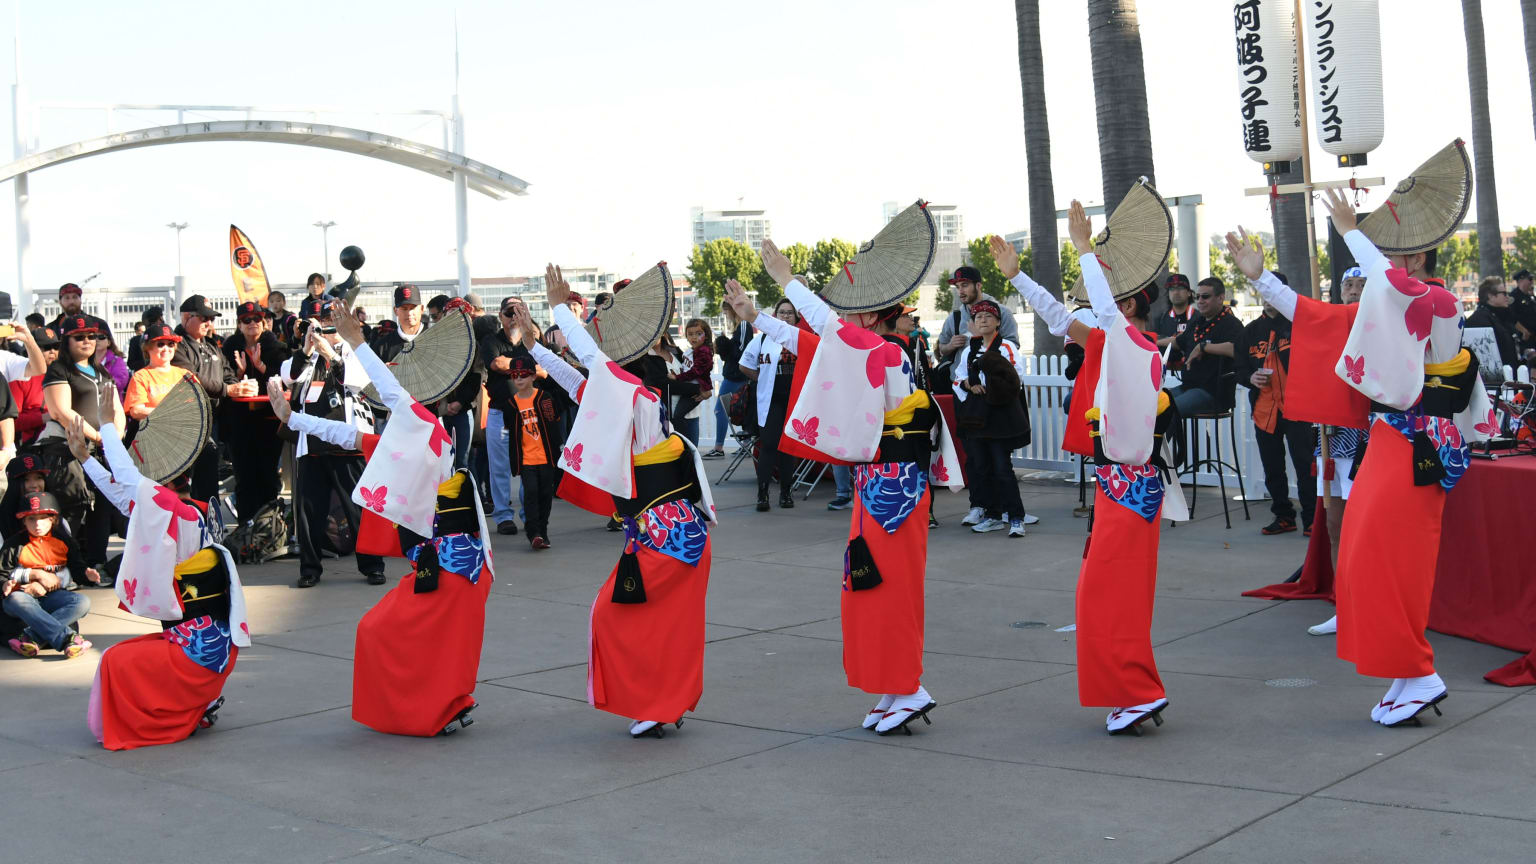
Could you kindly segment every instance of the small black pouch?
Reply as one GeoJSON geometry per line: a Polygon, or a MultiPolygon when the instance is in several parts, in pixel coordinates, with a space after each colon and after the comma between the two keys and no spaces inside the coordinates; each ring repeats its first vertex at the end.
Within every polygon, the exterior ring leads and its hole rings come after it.
{"type": "Polygon", "coordinates": [[[414,593],[428,593],[438,589],[440,570],[436,547],[429,542],[422,546],[416,561],[415,578],[413,582],[414,593]]]}
{"type": "Polygon", "coordinates": [[[861,537],[856,537],[849,541],[845,551],[845,573],[844,586],[845,590],[856,591],[875,588],[883,581],[876,564],[865,540],[861,537]]]}
{"type": "Polygon", "coordinates": [[[1419,430],[1414,433],[1412,442],[1414,485],[1418,486],[1430,486],[1440,483],[1446,474],[1437,449],[1425,431],[1419,430]]]}
{"type": "Polygon", "coordinates": [[[638,527],[633,519],[627,517],[623,519],[626,536],[626,543],[615,573],[611,602],[622,604],[638,604],[646,602],[642,571],[637,558],[638,534],[638,527]]]}

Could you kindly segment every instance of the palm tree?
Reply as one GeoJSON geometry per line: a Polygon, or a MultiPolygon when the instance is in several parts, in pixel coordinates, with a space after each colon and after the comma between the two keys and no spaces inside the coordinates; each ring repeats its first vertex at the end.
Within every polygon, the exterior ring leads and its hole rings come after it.
{"type": "Polygon", "coordinates": [[[1533,121],[1536,121],[1536,0],[1521,0],[1521,6],[1529,77],[1532,94],[1533,106],[1533,121]]]}
{"type": "MultiPolygon", "coordinates": [[[[1031,244],[1038,254],[1032,256],[1033,278],[1054,296],[1061,298],[1062,283],[1058,256],[1054,252],[1057,246],[1057,230],[1051,162],[1050,134],[1045,96],[1039,8],[1039,0],[1016,0],[1015,5],[1025,134],[1031,244]]],[[[1035,356],[1059,353],[1063,348],[1061,338],[1052,335],[1043,319],[1035,315],[1033,342],[1035,356]]]]}
{"type": "Polygon", "coordinates": [[[1504,275],[1494,167],[1483,23],[1480,0],[1462,0],[1471,108],[1478,233],[1483,240],[1479,245],[1479,275],[1484,277],[1504,275]]]}
{"type": "MultiPolygon", "coordinates": [[[[1290,193],[1271,198],[1277,265],[1290,281],[1290,287],[1307,296],[1312,296],[1311,265],[1307,250],[1309,240],[1306,221],[1304,193],[1290,193]]],[[[1290,176],[1295,180],[1301,179],[1300,171],[1293,171],[1290,176]]]]}
{"type": "Polygon", "coordinates": [[[1135,181],[1143,175],[1155,181],[1142,49],[1135,0],[1088,0],[1090,46],[1104,198],[1106,213],[1112,211],[1135,181]]]}

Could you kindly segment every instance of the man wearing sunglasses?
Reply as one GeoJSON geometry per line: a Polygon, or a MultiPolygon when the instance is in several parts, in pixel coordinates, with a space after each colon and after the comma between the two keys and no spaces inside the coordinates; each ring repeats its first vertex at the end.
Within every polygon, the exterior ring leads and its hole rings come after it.
{"type": "Polygon", "coordinates": [[[485,435],[489,477],[493,507],[492,519],[499,534],[514,535],[518,532],[512,500],[512,477],[509,434],[517,432],[516,424],[509,428],[506,419],[513,408],[513,386],[511,375],[515,363],[522,359],[532,365],[532,356],[521,344],[522,335],[514,323],[517,310],[523,302],[513,296],[503,300],[498,317],[499,328],[479,341],[481,359],[486,369],[486,388],[489,399],[485,435]]]}
{"type": "MultiPolygon", "coordinates": [[[[208,340],[214,330],[213,322],[220,314],[209,305],[203,295],[193,294],[179,306],[182,323],[175,333],[182,337],[170,364],[193,373],[204,388],[216,412],[225,397],[252,397],[259,394],[255,380],[239,380],[233,367],[225,362],[224,355],[208,340]]],[[[192,473],[192,498],[203,501],[212,501],[217,494],[218,478],[217,443],[211,439],[194,465],[192,473]]]]}
{"type": "Polygon", "coordinates": [[[1172,355],[1183,358],[1182,384],[1169,390],[1182,417],[1217,412],[1223,401],[1219,395],[1222,391],[1233,392],[1236,382],[1231,375],[1236,346],[1243,338],[1242,324],[1225,303],[1225,285],[1218,277],[1208,277],[1198,283],[1195,299],[1197,316],[1175,340],[1172,355]]]}
{"type": "Polygon", "coordinates": [[[1465,328],[1489,328],[1493,331],[1501,364],[1513,366],[1520,362],[1516,341],[1511,332],[1509,311],[1511,303],[1511,294],[1501,277],[1488,276],[1479,283],[1477,307],[1465,321],[1465,328]]]}

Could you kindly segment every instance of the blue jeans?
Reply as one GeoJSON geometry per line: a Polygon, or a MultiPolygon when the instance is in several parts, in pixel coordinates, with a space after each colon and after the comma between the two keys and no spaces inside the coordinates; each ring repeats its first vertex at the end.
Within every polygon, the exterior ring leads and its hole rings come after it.
{"type": "Polygon", "coordinates": [[[512,479],[510,467],[509,439],[502,409],[490,408],[487,415],[486,434],[486,451],[489,462],[490,490],[493,503],[493,511],[490,522],[494,525],[514,518],[511,499],[512,479]]]}
{"type": "Polygon", "coordinates": [[[742,390],[748,382],[740,381],[722,380],[716,394],[715,414],[716,424],[716,448],[721,449],[728,437],[730,425],[726,410],[724,397],[742,390]]]}
{"type": "Polygon", "coordinates": [[[441,418],[445,429],[453,438],[454,453],[453,466],[456,471],[468,467],[473,436],[473,410],[467,407],[455,415],[441,418]]]}
{"type": "Polygon", "coordinates": [[[673,421],[673,426],[677,432],[696,446],[698,442],[700,427],[700,418],[696,418],[690,419],[684,419],[680,418],[673,421]]]}
{"type": "Polygon", "coordinates": [[[1215,395],[1209,391],[1188,385],[1180,385],[1169,390],[1179,413],[1179,417],[1187,418],[1195,414],[1205,414],[1216,413],[1220,410],[1215,395]]]}
{"type": "Polygon", "coordinates": [[[836,491],[836,499],[851,499],[853,495],[851,476],[851,470],[849,466],[833,465],[832,470],[836,491]]]}
{"type": "Polygon", "coordinates": [[[41,598],[34,597],[19,588],[3,599],[3,607],[6,613],[24,622],[28,632],[42,644],[57,650],[63,650],[68,644],[72,635],[70,625],[85,615],[90,609],[90,599],[80,593],[59,589],[50,592],[41,598]]]}

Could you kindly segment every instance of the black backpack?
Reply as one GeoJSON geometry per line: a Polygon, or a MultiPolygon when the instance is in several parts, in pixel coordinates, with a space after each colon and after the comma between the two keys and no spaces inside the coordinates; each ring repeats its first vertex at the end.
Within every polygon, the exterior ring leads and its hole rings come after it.
{"type": "Polygon", "coordinates": [[[284,502],[280,499],[274,499],[258,509],[252,518],[245,520],[229,534],[224,543],[239,564],[261,564],[284,555],[288,549],[289,521],[284,502]]]}

